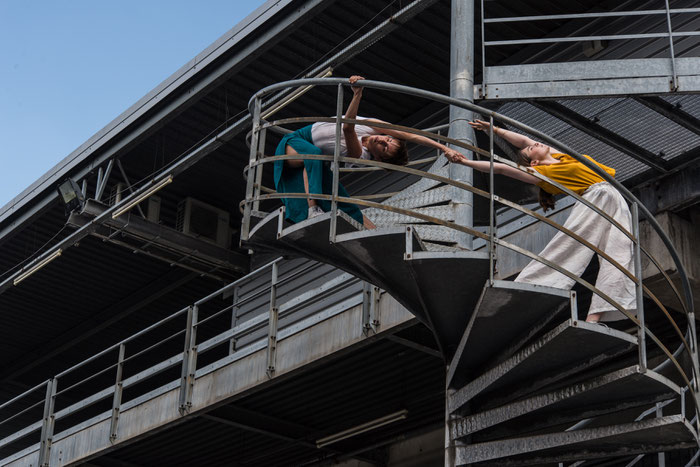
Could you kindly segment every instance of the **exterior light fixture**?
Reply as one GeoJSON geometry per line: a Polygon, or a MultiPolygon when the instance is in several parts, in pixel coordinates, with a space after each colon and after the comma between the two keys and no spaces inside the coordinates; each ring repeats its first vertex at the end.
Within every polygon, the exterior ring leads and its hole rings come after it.
{"type": "Polygon", "coordinates": [[[409,411],[405,409],[400,411],[387,415],[365,423],[317,440],[316,443],[317,448],[321,448],[328,445],[350,438],[357,435],[380,427],[400,420],[406,419],[409,411]]]}
{"type": "MultiPolygon", "coordinates": [[[[313,85],[306,85],[308,86],[299,87],[280,101],[274,104],[262,114],[261,118],[266,119],[286,106],[307,92],[315,86],[313,85]]],[[[313,78],[323,78],[331,76],[333,71],[331,67],[324,70],[313,78]]]]}
{"type": "Polygon", "coordinates": [[[58,185],[57,190],[61,198],[64,203],[67,214],[78,208],[82,209],[85,202],[85,197],[83,192],[77,183],[71,179],[66,179],[65,181],[58,185]]]}
{"type": "Polygon", "coordinates": [[[15,286],[28,277],[52,261],[58,257],[62,254],[62,249],[58,249],[50,255],[26,271],[24,272],[14,279],[13,284],[15,286]]]}
{"type": "Polygon", "coordinates": [[[173,176],[172,174],[156,183],[138,196],[121,207],[112,213],[112,218],[115,219],[128,211],[173,181],[173,176]]]}

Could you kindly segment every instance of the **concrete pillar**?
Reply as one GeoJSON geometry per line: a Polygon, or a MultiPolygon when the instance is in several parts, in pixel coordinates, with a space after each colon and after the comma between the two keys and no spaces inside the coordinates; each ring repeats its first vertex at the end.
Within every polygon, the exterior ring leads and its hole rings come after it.
{"type": "MultiPolygon", "coordinates": [[[[475,0],[452,0],[451,9],[451,52],[450,75],[450,96],[473,102],[474,48],[474,32],[475,0]]],[[[462,141],[474,144],[474,130],[466,123],[472,119],[472,112],[464,109],[452,106],[450,110],[450,118],[449,137],[462,141]]],[[[454,188],[452,198],[457,223],[469,227],[473,227],[473,196],[471,192],[454,188]]],[[[462,165],[450,164],[449,175],[451,179],[473,185],[473,176],[472,169],[462,165]]],[[[458,234],[456,240],[459,245],[468,249],[472,249],[472,236],[465,234],[458,234]]],[[[473,153],[457,148],[469,158],[473,158],[473,153]]]]}

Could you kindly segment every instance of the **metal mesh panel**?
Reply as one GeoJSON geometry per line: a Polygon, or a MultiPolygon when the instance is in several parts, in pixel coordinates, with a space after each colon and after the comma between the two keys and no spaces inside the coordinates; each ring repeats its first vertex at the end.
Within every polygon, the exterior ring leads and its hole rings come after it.
{"type": "Polygon", "coordinates": [[[602,113],[598,116],[600,120],[600,124],[614,132],[656,154],[663,151],[665,159],[673,158],[685,151],[689,148],[700,144],[700,136],[680,126],[658,113],[650,111],[647,107],[632,99],[626,100],[602,113]]]}

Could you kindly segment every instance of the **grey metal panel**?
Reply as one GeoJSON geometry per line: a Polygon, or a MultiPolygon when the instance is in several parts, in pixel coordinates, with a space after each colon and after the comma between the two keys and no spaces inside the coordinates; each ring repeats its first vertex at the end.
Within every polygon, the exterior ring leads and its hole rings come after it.
{"type": "MultiPolygon", "coordinates": [[[[331,212],[320,215],[300,222],[282,230],[279,240],[290,248],[299,251],[304,255],[321,262],[325,262],[352,273],[361,278],[367,278],[367,271],[362,265],[350,258],[334,244],[329,241],[331,212]]],[[[342,211],[338,211],[336,234],[341,235],[345,233],[355,232],[364,228],[342,211]]]]}
{"type": "MultiPolygon", "coordinates": [[[[538,323],[545,322],[570,302],[570,291],[531,284],[526,284],[507,281],[494,281],[493,285],[484,287],[475,309],[461,338],[456,355],[450,366],[450,375],[455,375],[455,381],[465,381],[476,376],[475,371],[507,350],[512,353],[520,349],[511,347],[523,336],[527,336],[530,330],[537,327],[538,323]]],[[[566,319],[561,314],[559,319],[566,319]]]]}
{"type": "MultiPolygon", "coordinates": [[[[620,456],[626,454],[626,446],[641,447],[640,452],[655,452],[664,450],[664,446],[670,447],[696,442],[694,431],[688,422],[680,416],[670,416],[662,418],[652,419],[627,424],[549,434],[476,444],[458,448],[457,466],[520,455],[527,458],[526,453],[533,453],[529,457],[540,457],[557,455],[556,459],[561,460],[575,459],[587,451],[606,450],[606,456],[612,456],[619,452],[620,456]]],[[[541,458],[535,461],[541,465],[541,458]]]]}
{"type": "Polygon", "coordinates": [[[453,354],[477,302],[479,289],[488,277],[489,260],[487,252],[477,252],[458,251],[454,252],[415,252],[407,259],[424,304],[429,311],[436,335],[444,344],[447,358],[453,354]]]}
{"type": "MultiPolygon", "coordinates": [[[[671,59],[666,58],[603,60],[596,61],[516,65],[496,67],[488,67],[489,84],[519,83],[560,80],[565,81],[621,78],[625,79],[633,77],[668,77],[672,75],[671,59]]],[[[678,74],[691,76],[700,74],[700,59],[695,57],[676,58],[676,65],[678,74]]]]}
{"type": "MultiPolygon", "coordinates": [[[[484,89],[480,86],[475,86],[475,98],[500,99],[514,99],[622,95],[639,94],[663,94],[671,92],[670,78],[673,74],[670,59],[627,59],[619,60],[517,65],[498,67],[488,67],[488,79],[487,94],[483,97],[484,89]]],[[[679,92],[700,92],[700,59],[693,57],[676,59],[676,67],[679,79],[679,92]]]]}
{"type": "Polygon", "coordinates": [[[700,143],[700,136],[675,123],[656,112],[647,112],[643,105],[632,99],[627,99],[609,108],[597,115],[600,124],[621,136],[630,140],[634,140],[637,144],[656,154],[663,153],[664,159],[669,160],[679,155],[691,147],[697,147],[700,143]],[[640,127],[633,115],[644,115],[645,126],[640,127]],[[647,131],[648,128],[654,128],[654,131],[647,131]]]}
{"type": "MultiPolygon", "coordinates": [[[[372,282],[376,285],[383,288],[405,306],[425,324],[431,327],[430,320],[422,303],[418,288],[405,261],[407,227],[394,227],[370,230],[339,236],[337,246],[347,255],[357,260],[367,270],[372,272],[372,282]]],[[[411,235],[413,247],[416,251],[423,249],[415,235],[411,235]]]]}
{"type": "Polygon", "coordinates": [[[593,417],[608,412],[613,412],[635,406],[649,406],[660,400],[672,399],[680,394],[680,388],[669,380],[651,371],[643,371],[636,365],[558,389],[513,402],[496,408],[464,417],[453,426],[452,433],[453,438],[462,437],[510,420],[510,433],[501,431],[498,435],[501,439],[541,429],[546,426],[557,425],[567,421],[593,417]]]}
{"type": "Polygon", "coordinates": [[[489,405],[503,403],[550,383],[567,377],[595,363],[600,362],[633,348],[636,344],[636,338],[619,331],[607,329],[602,326],[578,321],[568,320],[534,341],[502,363],[489,370],[460,389],[449,400],[448,405],[452,413],[474,397],[486,398],[489,405]],[[498,397],[493,394],[500,390],[498,397]]]}

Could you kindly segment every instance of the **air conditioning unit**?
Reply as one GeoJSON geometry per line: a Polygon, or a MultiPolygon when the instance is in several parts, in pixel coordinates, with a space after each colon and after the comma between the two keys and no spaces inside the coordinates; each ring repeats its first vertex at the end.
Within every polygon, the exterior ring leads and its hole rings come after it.
{"type": "Polygon", "coordinates": [[[215,244],[225,248],[230,248],[229,213],[225,211],[192,198],[188,197],[181,201],[178,205],[176,223],[176,229],[184,233],[215,244]]]}

